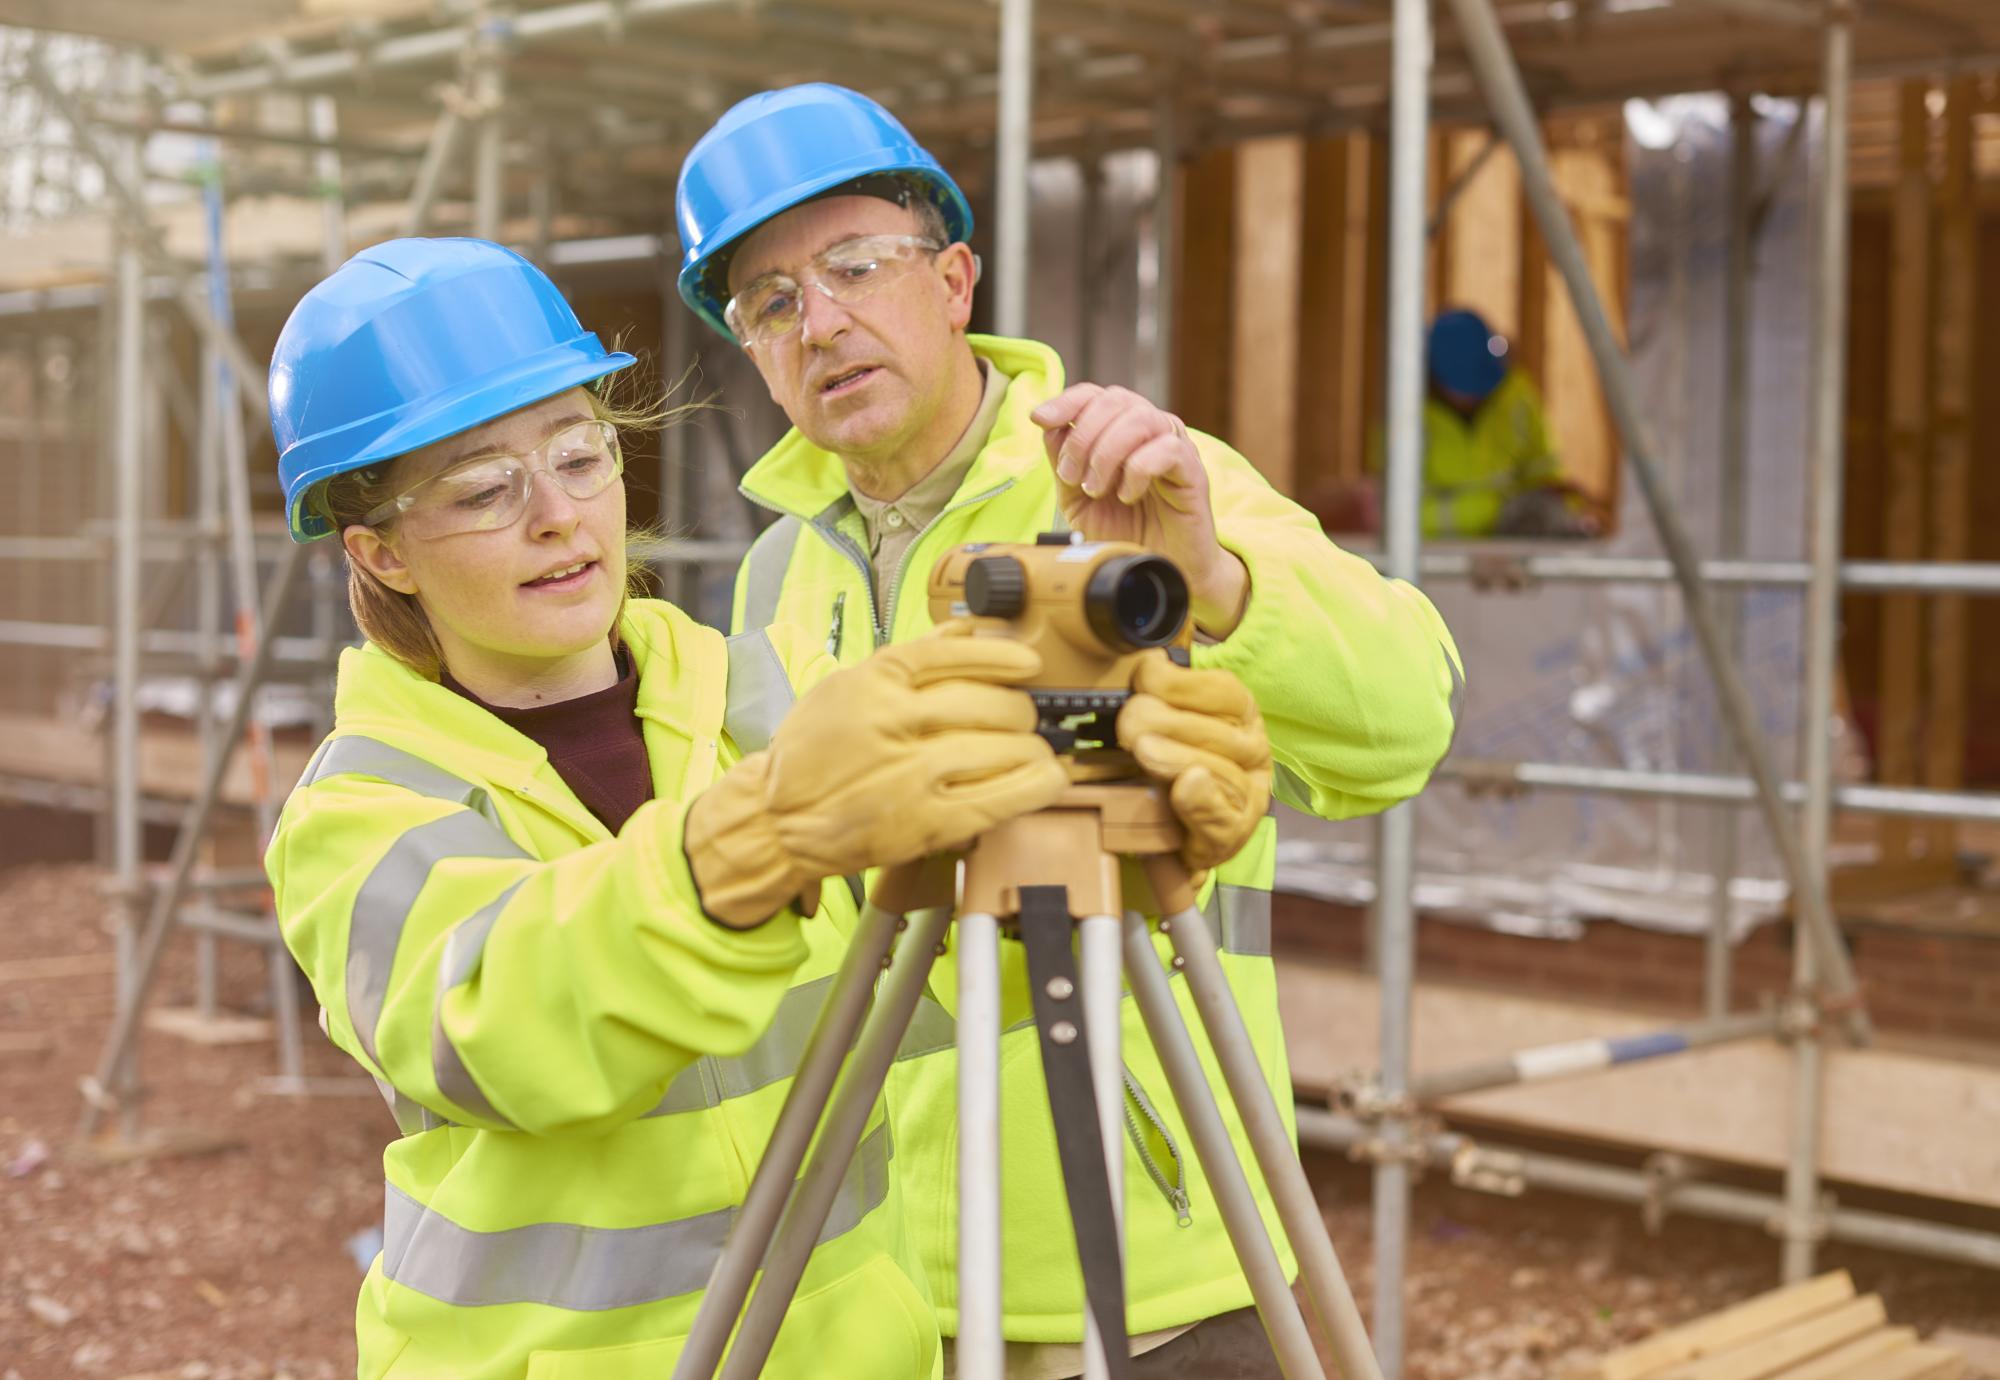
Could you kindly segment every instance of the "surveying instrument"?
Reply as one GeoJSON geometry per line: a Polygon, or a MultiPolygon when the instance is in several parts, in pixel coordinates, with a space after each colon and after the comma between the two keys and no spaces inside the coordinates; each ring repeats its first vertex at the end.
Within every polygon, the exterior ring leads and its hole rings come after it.
{"type": "Polygon", "coordinates": [[[1324,1372],[1206,1078],[1145,916],[1154,913],[1175,954],[1170,968],[1185,979],[1297,1259],[1313,1309],[1346,1380],[1382,1380],[1352,1296],[1226,978],[1179,852],[1184,836],[1165,794],[1117,744],[1115,722],[1141,658],[1165,649],[1184,665],[1191,629],[1188,586],[1177,566],[1136,546],[1051,533],[1030,544],[974,544],[955,549],[934,569],[928,592],[933,618],[971,617],[977,634],[1021,638],[1041,653],[1042,673],[1026,688],[1038,707],[1041,733],[1062,756],[1071,785],[1052,807],[995,825],[963,852],[886,869],[878,877],[673,1373],[675,1379],[750,1380],[760,1373],[952,924],[956,923],[959,1236],[957,1367],[958,1380],[1000,1380],[1003,1374],[1000,1116],[1001,936],[1022,944],[1060,1162],[1085,1286],[1086,1377],[1111,1380],[1129,1376],[1120,1217],[1124,1163],[1121,998],[1129,983],[1286,1380],[1322,1380],[1324,1372]]]}

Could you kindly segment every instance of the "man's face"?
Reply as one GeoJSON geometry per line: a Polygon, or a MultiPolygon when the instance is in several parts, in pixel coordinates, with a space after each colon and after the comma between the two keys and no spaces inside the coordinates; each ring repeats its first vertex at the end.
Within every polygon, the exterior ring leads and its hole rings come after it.
{"type": "MultiPolygon", "coordinates": [[[[961,243],[920,261],[913,271],[862,301],[843,306],[809,285],[801,296],[801,323],[782,337],[746,346],[775,402],[804,436],[823,449],[850,456],[888,456],[923,431],[950,394],[953,338],[969,323],[974,276],[972,252],[961,243]]],[[[810,274],[809,262],[830,247],[859,236],[922,234],[916,214],[882,198],[840,195],[811,202],[774,217],[747,236],[731,261],[728,286],[732,294],[766,273],[810,274]]]]}

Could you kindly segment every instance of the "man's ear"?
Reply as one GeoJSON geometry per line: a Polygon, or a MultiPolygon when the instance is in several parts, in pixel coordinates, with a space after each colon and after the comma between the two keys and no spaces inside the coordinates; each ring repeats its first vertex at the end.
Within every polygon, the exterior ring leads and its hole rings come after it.
{"type": "Polygon", "coordinates": [[[940,279],[946,291],[948,317],[954,329],[963,330],[970,324],[973,305],[973,292],[979,276],[979,262],[969,245],[958,241],[938,253],[936,263],[940,279]]]}
{"type": "Polygon", "coordinates": [[[416,583],[409,569],[391,545],[378,531],[365,525],[355,524],[343,529],[342,542],[350,558],[392,590],[410,595],[418,593],[416,583]]]}

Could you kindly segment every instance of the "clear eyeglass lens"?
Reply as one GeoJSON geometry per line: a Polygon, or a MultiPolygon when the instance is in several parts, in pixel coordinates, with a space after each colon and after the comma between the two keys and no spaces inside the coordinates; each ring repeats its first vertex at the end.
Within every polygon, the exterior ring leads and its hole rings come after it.
{"type": "Polygon", "coordinates": [[[572,499],[585,500],[603,492],[623,469],[614,429],[609,423],[593,421],[560,432],[536,451],[546,459],[543,467],[530,466],[528,457],[507,455],[485,458],[442,474],[409,495],[403,523],[418,535],[433,536],[502,529],[517,521],[525,510],[535,468],[542,468],[572,499]]]}
{"type": "Polygon", "coordinates": [[[858,303],[904,275],[924,253],[936,251],[930,241],[908,236],[869,236],[834,245],[812,261],[802,282],[783,274],[768,274],[732,298],[725,308],[725,320],[740,337],[761,342],[781,337],[797,327],[802,315],[802,294],[810,285],[844,306],[858,303]]]}

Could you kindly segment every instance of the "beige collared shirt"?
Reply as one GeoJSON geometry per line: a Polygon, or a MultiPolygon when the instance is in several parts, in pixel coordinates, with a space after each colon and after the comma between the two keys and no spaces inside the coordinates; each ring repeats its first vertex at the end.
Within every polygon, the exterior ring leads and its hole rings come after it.
{"type": "Polygon", "coordinates": [[[985,386],[977,411],[956,445],[934,469],[899,497],[882,501],[851,490],[856,510],[864,524],[875,593],[877,622],[883,622],[899,578],[903,559],[916,539],[951,503],[997,422],[1010,379],[988,361],[980,359],[985,386]]]}

